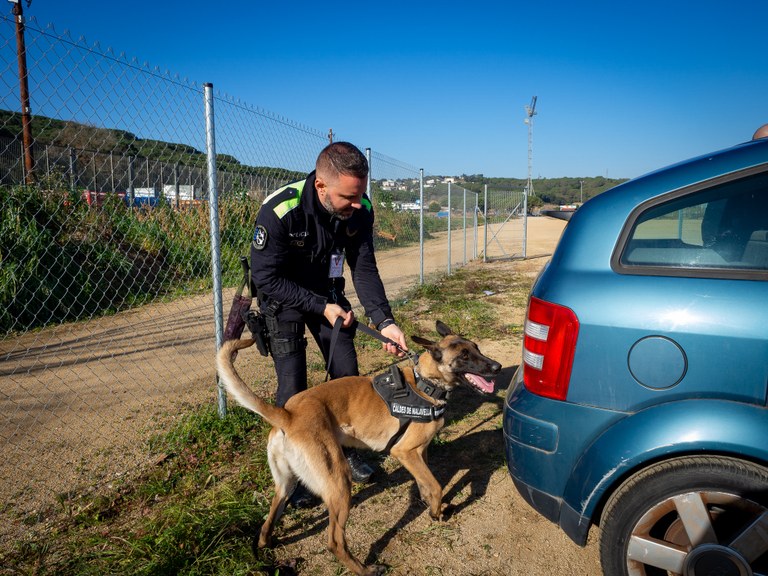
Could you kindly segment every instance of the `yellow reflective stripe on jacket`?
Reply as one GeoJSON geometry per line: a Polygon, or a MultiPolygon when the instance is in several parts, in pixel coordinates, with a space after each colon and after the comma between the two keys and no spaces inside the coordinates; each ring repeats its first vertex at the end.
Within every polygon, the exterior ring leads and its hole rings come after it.
{"type": "Polygon", "coordinates": [[[296,189],[296,196],[282,202],[274,207],[274,212],[280,219],[286,214],[299,205],[306,179],[298,182],[292,183],[282,187],[271,194],[265,199],[265,203],[276,195],[281,193],[288,189],[296,189]]]}

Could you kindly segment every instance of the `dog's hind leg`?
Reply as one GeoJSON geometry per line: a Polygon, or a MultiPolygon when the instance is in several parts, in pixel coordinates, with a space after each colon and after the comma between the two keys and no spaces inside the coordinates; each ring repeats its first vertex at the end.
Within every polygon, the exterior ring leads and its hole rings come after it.
{"type": "Polygon", "coordinates": [[[291,459],[293,465],[302,482],[314,493],[321,497],[328,510],[328,548],[347,569],[356,575],[373,576],[385,573],[384,567],[376,566],[364,566],[350,552],[346,541],[345,527],[351,507],[352,474],[341,446],[329,422],[324,425],[309,426],[300,433],[297,429],[292,437],[294,445],[303,447],[302,458],[291,459]]]}
{"type": "Polygon", "coordinates": [[[351,507],[351,473],[344,458],[342,457],[342,465],[347,467],[344,474],[328,487],[323,497],[328,510],[329,523],[328,532],[328,548],[348,570],[359,576],[377,576],[385,573],[386,567],[377,565],[365,566],[354,557],[349,550],[346,538],[345,527],[351,507]]]}
{"type": "Polygon", "coordinates": [[[365,574],[365,568],[358,560],[353,557],[348,548],[345,532],[345,526],[348,519],[351,503],[351,483],[343,482],[337,482],[323,497],[328,510],[329,525],[328,530],[328,549],[354,574],[365,574]]]}
{"type": "Polygon", "coordinates": [[[291,468],[285,453],[285,438],[282,431],[273,431],[268,442],[268,461],[275,485],[275,492],[267,518],[261,528],[258,544],[258,548],[270,547],[272,542],[272,535],[275,525],[279,520],[283,513],[288,499],[296,488],[299,480],[291,468]]]}

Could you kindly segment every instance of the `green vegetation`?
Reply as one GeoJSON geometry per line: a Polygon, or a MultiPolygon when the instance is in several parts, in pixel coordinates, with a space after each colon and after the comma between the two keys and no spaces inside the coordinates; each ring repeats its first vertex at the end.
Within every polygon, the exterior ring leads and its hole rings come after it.
{"type": "MultiPolygon", "coordinates": [[[[117,196],[108,195],[101,206],[89,206],[83,197],[69,192],[62,183],[52,181],[29,187],[0,187],[0,263],[0,333],[20,332],[51,324],[85,319],[98,315],[112,313],[155,300],[206,292],[212,288],[210,222],[207,202],[177,209],[163,200],[158,206],[129,209],[117,196]]],[[[235,286],[241,279],[240,255],[247,255],[259,204],[244,194],[231,194],[219,202],[221,262],[224,286],[235,286]]],[[[375,245],[382,250],[418,242],[419,216],[412,212],[400,212],[381,207],[377,212],[375,245]]],[[[431,238],[430,232],[447,231],[447,220],[432,217],[425,218],[425,238],[431,238]]],[[[458,229],[462,224],[457,218],[451,225],[458,229]]]]}
{"type": "MultiPolygon", "coordinates": [[[[42,190],[36,187],[0,188],[0,261],[0,333],[25,330],[53,323],[83,319],[99,314],[115,312],[153,299],[208,291],[212,284],[209,216],[206,203],[178,211],[165,203],[150,209],[130,209],[116,197],[108,198],[100,208],[89,207],[84,200],[65,191],[42,190]]],[[[222,268],[225,272],[224,283],[232,285],[240,279],[239,255],[246,254],[257,209],[255,203],[223,199],[220,206],[222,268]]]]}
{"type": "MultiPolygon", "coordinates": [[[[528,201],[538,198],[545,204],[562,205],[584,202],[593,197],[627,180],[628,179],[613,179],[600,176],[596,177],[578,177],[540,178],[532,180],[535,196],[528,201]]],[[[462,183],[466,188],[482,193],[484,185],[487,185],[489,190],[503,190],[522,191],[527,184],[527,180],[512,178],[487,178],[480,174],[473,175],[461,175],[462,183]]]]}
{"type": "MultiPolygon", "coordinates": [[[[70,576],[113,574],[171,575],[276,574],[272,560],[267,554],[255,556],[251,544],[270,502],[272,482],[266,461],[265,448],[267,428],[260,419],[240,408],[232,408],[226,418],[220,420],[212,403],[193,408],[165,434],[149,438],[146,449],[156,463],[137,477],[119,486],[96,493],[71,491],[60,498],[57,510],[39,511],[42,517],[53,518],[44,532],[38,528],[30,535],[0,554],[0,564],[13,573],[70,576]]],[[[511,275],[507,269],[492,265],[463,267],[455,274],[418,287],[394,305],[406,335],[417,333],[435,339],[434,324],[437,317],[459,332],[474,339],[519,335],[522,326],[510,324],[509,313],[495,313],[496,303],[524,308],[530,277],[511,275]]],[[[380,344],[361,334],[356,345],[370,350],[361,356],[369,358],[380,344]]],[[[461,450],[438,436],[434,444],[444,453],[441,459],[451,460],[451,450],[461,450]]],[[[379,350],[381,367],[389,363],[390,357],[379,350]]],[[[316,366],[316,377],[322,379],[323,366],[316,366]]],[[[290,508],[286,513],[301,516],[302,512],[290,508]]],[[[24,520],[35,527],[36,518],[24,520]]]]}
{"type": "Polygon", "coordinates": [[[204,406],[190,413],[166,435],[150,439],[149,449],[159,463],[131,484],[125,484],[112,492],[88,498],[71,494],[61,497],[59,504],[65,511],[64,517],[47,540],[17,543],[15,551],[0,561],[7,568],[9,562],[30,568],[34,574],[70,574],[74,575],[129,574],[161,575],[250,574],[257,563],[250,552],[250,539],[270,502],[261,495],[270,489],[271,482],[264,452],[255,448],[264,444],[267,430],[262,421],[243,409],[234,407],[225,419],[219,418],[214,406],[204,406]]]}
{"type": "MultiPolygon", "coordinates": [[[[484,193],[487,187],[489,198],[489,208],[499,213],[509,212],[517,207],[518,203],[522,202],[522,195],[528,180],[512,178],[487,178],[482,175],[462,175],[451,188],[452,209],[461,211],[462,197],[464,189],[472,193],[467,195],[468,209],[473,209],[476,192],[479,209],[484,210],[484,193]]],[[[528,197],[528,207],[529,213],[547,205],[556,206],[581,203],[627,180],[599,177],[565,178],[542,178],[533,180],[534,195],[528,197]]],[[[392,206],[398,203],[415,201],[419,196],[418,184],[411,180],[400,182],[401,190],[383,190],[380,183],[374,183],[373,192],[377,207],[381,204],[392,206]]],[[[435,183],[424,187],[425,213],[435,213],[448,207],[448,184],[442,182],[442,178],[434,178],[435,183]]]]}

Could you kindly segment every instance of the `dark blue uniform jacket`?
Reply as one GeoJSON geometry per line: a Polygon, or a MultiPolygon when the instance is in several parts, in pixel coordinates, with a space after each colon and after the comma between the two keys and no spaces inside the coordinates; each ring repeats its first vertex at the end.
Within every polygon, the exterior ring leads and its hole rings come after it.
{"type": "Polygon", "coordinates": [[[320,205],[314,185],[316,173],[312,172],[305,180],[289,184],[273,193],[265,199],[257,217],[255,231],[251,247],[251,274],[254,287],[269,300],[277,300],[284,307],[293,308],[303,312],[322,315],[327,302],[348,305],[348,301],[338,292],[343,288],[340,283],[329,279],[331,253],[342,251],[346,254],[345,266],[349,266],[356,292],[367,315],[375,326],[392,315],[375,260],[373,245],[373,229],[374,215],[370,200],[364,196],[363,208],[356,210],[349,219],[343,220],[333,217],[320,205]]]}

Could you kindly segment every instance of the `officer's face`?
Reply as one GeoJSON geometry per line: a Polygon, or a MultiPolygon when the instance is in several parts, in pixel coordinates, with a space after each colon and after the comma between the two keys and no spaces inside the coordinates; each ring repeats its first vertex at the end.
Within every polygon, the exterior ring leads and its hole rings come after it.
{"type": "Polygon", "coordinates": [[[366,179],[348,175],[341,174],[334,177],[326,177],[316,176],[316,187],[321,204],[331,214],[342,220],[350,218],[356,209],[360,209],[363,195],[366,189],[367,183],[366,179]]]}

